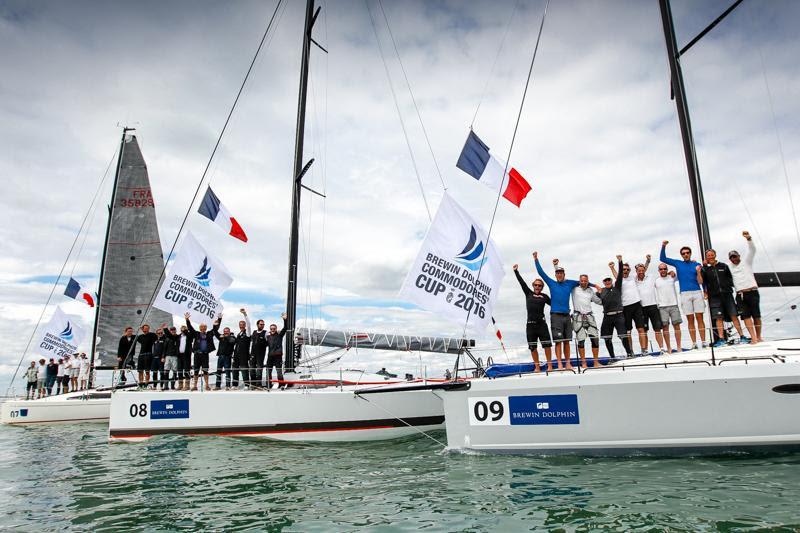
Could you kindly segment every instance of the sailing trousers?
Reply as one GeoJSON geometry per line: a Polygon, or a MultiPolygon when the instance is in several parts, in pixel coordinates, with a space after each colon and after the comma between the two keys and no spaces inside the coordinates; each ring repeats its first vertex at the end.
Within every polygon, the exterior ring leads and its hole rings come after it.
{"type": "Polygon", "coordinates": [[[178,359],[178,380],[189,380],[191,373],[191,353],[186,353],[184,354],[179,354],[178,359]]]}
{"type": "MultiPolygon", "coordinates": [[[[267,389],[271,389],[272,370],[274,366],[277,372],[277,379],[279,382],[283,381],[283,368],[282,370],[283,362],[283,356],[282,352],[277,354],[270,354],[267,358],[266,367],[267,389]]],[[[280,383],[277,384],[279,388],[285,386],[280,383]]]]}
{"type": "Polygon", "coordinates": [[[231,355],[217,355],[216,381],[215,388],[217,389],[221,388],[222,378],[223,371],[225,375],[225,387],[231,387],[231,355]]]}
{"type": "Polygon", "coordinates": [[[615,313],[606,313],[603,318],[600,334],[604,340],[609,356],[614,358],[615,354],[612,339],[613,332],[616,330],[617,334],[622,341],[623,346],[626,352],[629,356],[633,354],[627,335],[627,330],[623,311],[615,313]]]}
{"type": "Polygon", "coordinates": [[[250,370],[251,374],[250,381],[250,385],[259,387],[263,386],[263,378],[264,358],[264,354],[253,354],[251,357],[250,370]]]}
{"type": "Polygon", "coordinates": [[[233,388],[239,388],[239,375],[241,375],[241,380],[243,385],[247,385],[250,380],[248,366],[249,368],[249,354],[243,354],[235,355],[232,370],[232,384],[233,388]]]}

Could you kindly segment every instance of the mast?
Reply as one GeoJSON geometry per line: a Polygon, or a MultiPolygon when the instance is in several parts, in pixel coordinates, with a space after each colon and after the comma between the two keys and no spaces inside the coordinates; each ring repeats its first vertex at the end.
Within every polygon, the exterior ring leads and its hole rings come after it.
{"type": "Polygon", "coordinates": [[[135,129],[124,126],[120,143],[118,159],[108,212],[108,219],[101,262],[98,286],[98,300],[95,307],[95,318],[93,327],[92,344],[90,356],[90,368],[88,384],[88,388],[93,388],[94,372],[94,365],[97,346],[97,341],[99,322],[99,316],[103,294],[103,283],[107,257],[109,237],[110,233],[117,190],[122,161],[126,135],[130,131],[135,131],[135,129]]]}
{"type": "Polygon", "coordinates": [[[711,248],[711,241],[697,159],[693,137],[680,61],[681,52],[678,48],[669,0],[659,0],[659,2],[671,73],[671,85],[675,100],[683,144],[694,211],[698,241],[701,248],[700,252],[701,256],[706,249],[711,248]]]}
{"type": "Polygon", "coordinates": [[[287,372],[294,370],[294,357],[295,349],[294,334],[296,325],[297,289],[297,273],[299,234],[299,224],[303,163],[304,130],[307,94],[309,62],[312,29],[317,14],[314,13],[314,0],[307,0],[306,6],[299,89],[296,132],[292,194],[292,200],[290,233],[286,311],[287,315],[286,334],[286,343],[284,359],[284,367],[287,372]]]}

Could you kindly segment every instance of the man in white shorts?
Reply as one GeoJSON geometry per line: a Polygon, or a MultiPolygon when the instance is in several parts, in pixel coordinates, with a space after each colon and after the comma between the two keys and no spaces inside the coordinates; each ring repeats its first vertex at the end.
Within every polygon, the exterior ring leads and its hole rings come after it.
{"type": "Polygon", "coordinates": [[[658,276],[655,281],[656,297],[663,327],[663,336],[668,354],[682,351],[681,342],[681,332],[680,325],[682,321],[677,298],[675,284],[675,271],[669,271],[667,263],[660,263],[658,267],[658,276]],[[675,336],[676,344],[676,349],[671,349],[669,329],[669,324],[672,324],[675,336]]]}
{"type": "Polygon", "coordinates": [[[89,361],[85,353],[81,353],[80,358],[81,364],[79,374],[80,390],[86,390],[88,382],[90,369],[89,361]]]}
{"type": "Polygon", "coordinates": [[[78,377],[80,372],[81,366],[80,353],[75,353],[72,357],[72,363],[70,371],[71,390],[74,391],[78,390],[78,377]]]}
{"type": "Polygon", "coordinates": [[[703,265],[691,259],[692,251],[687,245],[680,249],[681,260],[666,257],[666,247],[669,241],[665,240],[662,244],[660,256],[660,261],[675,268],[680,289],[682,311],[687,317],[689,332],[693,344],[693,348],[697,348],[697,336],[698,332],[703,347],[707,347],[705,325],[704,321],[705,303],[703,290],[697,280],[697,268],[703,265]]]}

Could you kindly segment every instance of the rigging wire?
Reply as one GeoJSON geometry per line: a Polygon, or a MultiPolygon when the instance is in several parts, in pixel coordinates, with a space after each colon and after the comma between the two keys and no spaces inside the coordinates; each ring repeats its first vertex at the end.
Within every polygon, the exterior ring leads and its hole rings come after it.
{"type": "MultiPolygon", "coordinates": [[[[177,232],[176,236],[166,257],[168,258],[172,257],[180,237],[197,198],[225,133],[259,55],[266,41],[280,8],[284,0],[278,0],[267,26],[256,50],[221,130],[189,205],[177,232]]],[[[156,284],[149,300],[148,306],[143,314],[139,326],[140,327],[144,324],[151,309],[157,293],[161,284],[156,284]]],[[[163,278],[167,267],[166,261],[160,272],[159,279],[163,278]]],[[[138,328],[136,334],[138,338],[138,328]]]]}
{"type": "MultiPolygon", "coordinates": [[[[507,172],[518,130],[524,105],[531,79],[533,68],[537,54],[550,1],[546,0],[529,68],[513,132],[506,159],[503,177],[503,182],[505,182],[507,172]]],[[[477,286],[485,262],[484,260],[491,244],[491,236],[501,196],[504,190],[502,182],[497,194],[487,236],[487,244],[481,257],[480,267],[473,283],[473,288],[477,286]]],[[[462,337],[466,337],[466,333],[471,313],[467,311],[462,337]]]]}
{"type": "Polygon", "coordinates": [[[378,0],[378,5],[381,11],[399,64],[408,89],[409,94],[414,107],[426,142],[432,157],[439,178],[444,191],[447,191],[447,187],[441,172],[426,129],[418,106],[411,87],[407,74],[400,56],[399,52],[389,21],[382,4],[382,0],[378,0]]]}
{"type": "Polygon", "coordinates": [[[514,4],[511,14],[508,21],[502,38],[488,75],[485,85],[480,95],[478,103],[469,128],[472,129],[475,122],[482,103],[485,97],[497,63],[504,46],[504,44],[509,33],[510,28],[519,5],[519,0],[516,0],[514,4]]]}
{"type": "MultiPolygon", "coordinates": [[[[47,309],[69,261],[75,246],[82,234],[90,215],[94,212],[96,203],[110,169],[117,156],[117,147],[113,154],[98,185],[94,196],[91,201],[90,205],[82,221],[78,231],[72,243],[62,266],[51,288],[50,292],[33,329],[10,382],[4,395],[8,396],[22,363],[26,356],[47,309]]],[[[80,251],[75,259],[75,264],[80,254],[80,251]]],[[[74,264],[70,275],[74,272],[74,264]]]]}
{"type": "Polygon", "coordinates": [[[391,92],[403,133],[409,152],[413,167],[419,186],[429,220],[432,221],[432,216],[425,193],[423,184],[409,139],[404,119],[403,119],[396,92],[393,84],[388,66],[378,33],[375,19],[369,6],[369,0],[365,0],[365,5],[368,12],[379,51],[391,92]]]}

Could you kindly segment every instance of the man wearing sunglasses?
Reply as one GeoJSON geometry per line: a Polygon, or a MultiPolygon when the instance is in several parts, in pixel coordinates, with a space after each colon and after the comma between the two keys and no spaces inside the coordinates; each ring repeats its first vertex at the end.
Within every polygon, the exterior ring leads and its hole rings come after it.
{"type": "Polygon", "coordinates": [[[702,267],[697,267],[696,274],[698,282],[703,285],[708,299],[711,317],[715,321],[718,338],[712,346],[719,347],[725,344],[724,325],[725,320],[732,322],[740,338],[740,343],[749,343],[750,339],[744,336],[738,317],[738,311],[733,296],[734,287],[732,274],[728,266],[717,260],[716,250],[710,249],[705,252],[706,261],[702,267]]]}
{"type": "MultiPolygon", "coordinates": [[[[647,346],[646,319],[644,314],[642,305],[635,276],[630,276],[631,269],[628,263],[623,263],[622,268],[622,299],[624,319],[627,333],[631,347],[634,345],[631,339],[632,332],[634,327],[638,333],[640,348],[640,356],[646,355],[648,351],[647,346]]],[[[617,278],[617,272],[612,262],[609,266],[613,276],[617,278]]],[[[646,272],[649,265],[649,258],[646,265],[643,265],[646,272]]]]}
{"type": "Polygon", "coordinates": [[[691,250],[687,245],[680,249],[681,260],[666,257],[666,247],[669,241],[664,239],[661,246],[660,261],[676,269],[680,292],[682,309],[687,318],[689,332],[694,349],[698,348],[697,341],[697,333],[699,332],[700,339],[703,347],[707,347],[705,325],[704,320],[705,304],[703,291],[697,280],[697,268],[702,265],[691,258],[691,250]]]}
{"type": "Polygon", "coordinates": [[[551,327],[553,339],[555,343],[555,353],[557,362],[560,369],[572,369],[570,358],[570,342],[572,338],[573,327],[570,312],[570,298],[573,289],[579,285],[579,281],[566,279],[564,267],[560,266],[558,258],[552,261],[555,268],[555,280],[551,278],[544,272],[538,259],[538,252],[534,251],[533,256],[537,271],[549,288],[551,301],[551,327]],[[564,358],[562,361],[562,353],[564,358]]]}
{"type": "Polygon", "coordinates": [[[518,265],[514,264],[512,268],[525,296],[527,313],[526,334],[528,344],[534,363],[535,372],[541,372],[537,343],[540,342],[545,351],[547,363],[547,370],[552,370],[551,339],[544,313],[544,305],[550,305],[550,297],[542,292],[545,283],[538,278],[532,283],[533,291],[528,287],[518,270],[518,265]]]}
{"type": "Polygon", "coordinates": [[[738,252],[734,250],[729,252],[730,268],[736,293],[736,303],[746,327],[751,336],[751,343],[755,344],[763,340],[761,336],[762,326],[760,307],[760,297],[757,283],[753,274],[753,259],[756,252],[756,248],[748,231],[743,231],[743,235],[747,242],[748,254],[743,260],[738,252]]]}
{"type": "Polygon", "coordinates": [[[680,325],[682,321],[679,309],[675,285],[675,279],[676,275],[674,271],[669,272],[667,263],[660,263],[658,267],[658,276],[655,280],[655,284],[656,298],[663,327],[662,331],[665,345],[668,353],[682,351],[681,342],[681,332],[680,325]],[[672,350],[668,326],[672,324],[675,336],[676,348],[672,350]]]}

